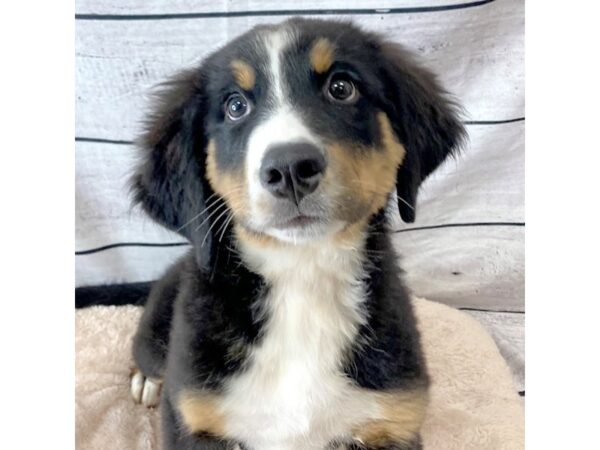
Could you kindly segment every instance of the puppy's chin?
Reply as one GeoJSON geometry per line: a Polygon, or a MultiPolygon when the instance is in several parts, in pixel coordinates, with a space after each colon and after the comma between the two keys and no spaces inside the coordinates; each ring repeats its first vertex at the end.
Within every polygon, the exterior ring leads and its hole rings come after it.
{"type": "Polygon", "coordinates": [[[250,221],[239,221],[238,224],[241,228],[252,235],[268,237],[280,242],[295,245],[302,245],[317,244],[333,237],[347,226],[345,221],[334,219],[329,219],[300,216],[290,220],[282,222],[269,220],[264,222],[250,221]]]}
{"type": "Polygon", "coordinates": [[[341,221],[328,222],[316,220],[306,223],[281,227],[269,227],[264,230],[264,233],[280,241],[297,245],[303,245],[310,244],[330,238],[340,231],[345,227],[345,223],[341,221]]]}

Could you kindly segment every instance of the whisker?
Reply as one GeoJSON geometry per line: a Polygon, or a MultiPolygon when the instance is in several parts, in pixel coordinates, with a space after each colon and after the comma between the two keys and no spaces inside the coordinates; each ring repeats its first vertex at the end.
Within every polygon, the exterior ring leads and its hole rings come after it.
{"type": "MultiPolygon", "coordinates": [[[[224,197],[225,197],[238,191],[242,189],[242,186],[238,186],[228,191],[221,195],[216,199],[212,201],[213,202],[209,205],[208,205],[206,209],[210,208],[218,202],[221,201],[225,201],[224,197]]],[[[215,195],[216,194],[212,194],[209,198],[215,195]]]]}
{"type": "Polygon", "coordinates": [[[223,230],[219,238],[219,242],[221,242],[222,238],[223,238],[226,231],[229,225],[233,219],[234,218],[234,214],[232,212],[228,219],[225,223],[223,230]]]}
{"type": "Polygon", "coordinates": [[[218,195],[218,193],[216,192],[212,192],[214,193],[210,195],[205,201],[206,204],[210,199],[216,195],[218,195]]]}
{"type": "Polygon", "coordinates": [[[178,232],[181,231],[183,229],[194,221],[208,209],[208,207],[203,209],[191,219],[174,231],[178,232]]]}
{"type": "Polygon", "coordinates": [[[201,226],[205,223],[215,214],[225,206],[227,211],[227,204],[224,202],[218,206],[201,222],[195,229],[195,231],[198,231],[201,226]]]}
{"type": "MultiPolygon", "coordinates": [[[[220,197],[216,199],[210,204],[204,208],[197,214],[191,219],[185,223],[180,227],[175,231],[178,232],[199,218],[203,213],[208,211],[211,207],[215,205],[221,198],[220,197]]],[[[216,194],[212,194],[209,198],[215,195],[216,194]]]]}
{"type": "Polygon", "coordinates": [[[230,211],[227,207],[215,220],[211,225],[207,231],[205,235],[201,244],[201,248],[203,246],[206,241],[207,238],[211,231],[218,223],[219,219],[229,212],[230,211]]]}
{"type": "MultiPolygon", "coordinates": [[[[218,206],[200,223],[195,230],[196,231],[212,216],[217,212],[223,208],[223,205],[227,207],[227,203],[221,198],[217,199],[213,203],[219,200],[223,200],[223,203],[222,203],[218,206]]],[[[231,194],[240,189],[242,188],[240,187],[231,190],[224,194],[222,195],[227,195],[231,194]]]]}
{"type": "Polygon", "coordinates": [[[396,198],[401,201],[412,210],[414,211],[415,208],[407,201],[398,195],[396,195],[396,198]]]}
{"type": "MultiPolygon", "coordinates": [[[[226,192],[223,194],[222,195],[228,195],[230,192],[241,189],[243,186],[243,184],[241,183],[236,184],[231,190],[226,192]]],[[[206,201],[211,200],[209,199],[216,195],[221,195],[216,192],[215,192],[212,194],[206,200],[206,201]]]]}
{"type": "Polygon", "coordinates": [[[182,230],[190,224],[195,220],[199,218],[204,213],[208,211],[213,205],[217,203],[220,199],[216,199],[213,203],[209,205],[189,220],[185,223],[175,230],[177,232],[182,230]]]}
{"type": "MultiPolygon", "coordinates": [[[[177,233],[189,225],[200,217],[203,213],[207,212],[220,201],[224,200],[223,197],[216,192],[215,192],[207,198],[205,202],[209,202],[207,201],[216,196],[218,197],[214,200],[203,209],[191,219],[189,220],[176,230],[177,233]]],[[[238,186],[222,195],[228,195],[243,188],[242,186],[238,186]]]]}
{"type": "MultiPolygon", "coordinates": [[[[228,215],[222,222],[221,224],[215,232],[215,236],[219,234],[220,231],[224,229],[224,225],[225,226],[227,222],[230,217],[230,215],[228,215]]],[[[233,214],[233,213],[230,209],[230,213],[233,214]]]]}

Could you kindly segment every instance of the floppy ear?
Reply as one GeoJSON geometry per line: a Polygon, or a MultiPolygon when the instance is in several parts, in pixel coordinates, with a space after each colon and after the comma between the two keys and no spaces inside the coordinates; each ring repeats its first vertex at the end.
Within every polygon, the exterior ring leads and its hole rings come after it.
{"type": "Polygon", "coordinates": [[[209,235],[210,223],[205,218],[206,201],[213,194],[205,176],[205,149],[207,140],[204,131],[204,119],[208,106],[200,72],[196,70],[182,73],[165,83],[162,91],[158,96],[158,104],[147,121],[146,130],[139,141],[142,151],[142,160],[132,180],[132,186],[135,202],[140,203],[145,211],[159,223],[187,238],[195,248],[198,264],[205,269],[212,267],[215,253],[215,244],[213,236],[209,235]]]}
{"type": "Polygon", "coordinates": [[[394,129],[405,148],[407,153],[397,175],[398,208],[404,222],[414,222],[417,192],[420,185],[430,173],[442,163],[446,157],[457,150],[465,136],[465,130],[459,118],[459,107],[448,96],[438,83],[433,74],[415,64],[412,55],[397,44],[383,43],[380,47],[384,57],[384,74],[387,93],[388,111],[394,129]]]}

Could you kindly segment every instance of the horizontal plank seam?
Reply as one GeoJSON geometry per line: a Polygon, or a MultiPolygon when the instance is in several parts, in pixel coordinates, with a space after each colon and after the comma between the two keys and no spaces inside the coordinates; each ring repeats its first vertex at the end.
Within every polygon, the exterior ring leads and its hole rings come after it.
{"type": "Polygon", "coordinates": [[[235,11],[199,12],[176,13],[134,14],[108,14],[78,13],[74,15],[76,20],[130,21],[145,20],[201,19],[264,16],[320,15],[381,15],[425,13],[448,11],[478,7],[494,2],[496,0],[483,0],[479,1],[435,6],[387,8],[381,8],[307,9],[235,11]]]}
{"type": "Polygon", "coordinates": [[[456,223],[435,225],[416,227],[394,230],[393,233],[399,233],[411,231],[424,230],[460,227],[466,227],[489,226],[509,226],[524,227],[526,222],[474,222],[472,223],[456,223]]]}
{"type": "Polygon", "coordinates": [[[87,255],[116,248],[123,247],[173,247],[189,245],[188,242],[162,243],[156,243],[134,242],[123,242],[121,243],[116,243],[103,246],[86,250],[76,251],[75,254],[79,256],[82,255],[87,255]]]}
{"type": "Polygon", "coordinates": [[[131,145],[135,143],[133,141],[125,140],[119,140],[99,138],[87,137],[75,137],[75,142],[79,142],[100,143],[112,144],[125,145],[131,145]]]}
{"type": "MultiPolygon", "coordinates": [[[[133,141],[125,140],[106,139],[102,138],[88,137],[75,137],[75,142],[101,143],[123,145],[131,145],[135,143],[133,141]]],[[[491,120],[469,121],[464,122],[465,125],[496,125],[513,123],[522,121],[526,120],[524,116],[519,118],[510,119],[502,120],[491,120]]]]}
{"type": "MultiPolygon", "coordinates": [[[[76,251],[75,254],[79,256],[82,255],[87,255],[95,253],[120,247],[169,247],[189,245],[189,242],[161,243],[131,242],[124,242],[120,243],[116,243],[90,249],[86,250],[76,251]]],[[[525,223],[521,222],[480,222],[476,223],[464,223],[446,224],[430,226],[408,228],[401,230],[395,230],[391,232],[393,233],[440,228],[457,227],[491,226],[525,226],[525,223]]]]}
{"type": "Polygon", "coordinates": [[[525,311],[505,310],[497,310],[483,309],[468,307],[459,307],[458,309],[462,311],[484,312],[489,313],[499,313],[518,314],[525,314],[525,311]]]}
{"type": "Polygon", "coordinates": [[[518,122],[525,121],[525,117],[519,117],[517,118],[501,120],[494,120],[464,121],[463,123],[466,125],[492,125],[505,124],[518,122]]]}

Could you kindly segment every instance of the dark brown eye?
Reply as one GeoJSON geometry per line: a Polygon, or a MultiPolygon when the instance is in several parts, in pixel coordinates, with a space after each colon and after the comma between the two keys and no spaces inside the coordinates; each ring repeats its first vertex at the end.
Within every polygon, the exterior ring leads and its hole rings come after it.
{"type": "Polygon", "coordinates": [[[246,116],[250,112],[251,108],[249,102],[243,95],[238,93],[239,94],[232,94],[227,100],[225,104],[225,111],[228,118],[232,121],[237,121],[241,119],[246,116]]]}
{"type": "Polygon", "coordinates": [[[336,102],[351,103],[357,98],[357,90],[353,82],[346,76],[342,74],[334,74],[330,79],[327,89],[327,93],[330,98],[336,102]]]}

